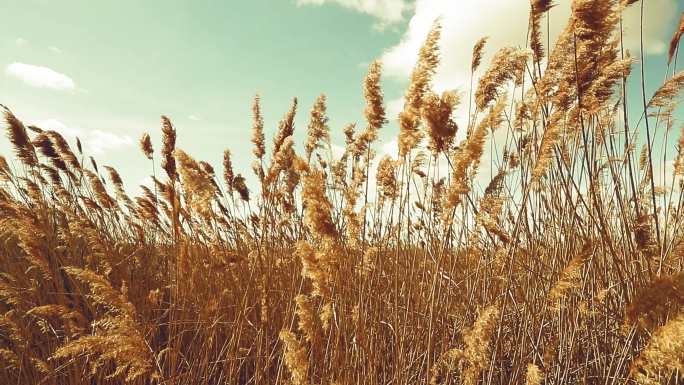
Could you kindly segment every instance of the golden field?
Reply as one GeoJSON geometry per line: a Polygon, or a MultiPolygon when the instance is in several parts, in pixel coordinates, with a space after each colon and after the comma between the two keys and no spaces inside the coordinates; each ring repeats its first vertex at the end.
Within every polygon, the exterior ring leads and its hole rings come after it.
{"type": "Polygon", "coordinates": [[[677,73],[677,52],[684,21],[673,37],[666,79],[653,95],[645,95],[644,73],[631,70],[643,57],[633,57],[623,49],[621,11],[636,1],[574,0],[571,18],[557,41],[548,48],[541,38],[551,0],[533,0],[526,48],[502,48],[485,69],[486,37],[465,54],[472,56],[473,89],[468,95],[432,92],[431,81],[439,61],[440,23],[436,22],[420,52],[398,118],[385,116],[380,62],[372,63],[362,84],[365,122],[345,127],[346,146],[342,158],[332,156],[325,95],[318,98],[310,111],[303,152],[293,142],[296,98],[267,144],[259,97],[253,101],[253,169],[234,170],[228,149],[220,171],[184,151],[171,120],[162,116],[163,143],[155,144],[146,133],[140,140],[140,164],[154,173],[154,183],[136,197],[128,196],[118,172],[83,153],[79,142],[69,144],[59,133],[25,125],[7,108],[4,113],[6,133],[15,151],[13,159],[0,158],[0,384],[349,384],[389,385],[418,384],[684,384],[684,206],[681,179],[684,174],[684,136],[676,129],[677,97],[684,85],[684,72],[677,73]],[[378,137],[390,119],[398,121],[398,153],[393,157],[377,155],[378,137]],[[640,108],[634,109],[626,97],[627,81],[641,83],[640,108]],[[491,163],[492,178],[477,173],[483,162],[491,163]],[[254,172],[258,185],[250,186],[243,175],[254,172]],[[670,157],[674,171],[660,178],[670,157]],[[464,105],[467,117],[452,113],[464,105]]]}

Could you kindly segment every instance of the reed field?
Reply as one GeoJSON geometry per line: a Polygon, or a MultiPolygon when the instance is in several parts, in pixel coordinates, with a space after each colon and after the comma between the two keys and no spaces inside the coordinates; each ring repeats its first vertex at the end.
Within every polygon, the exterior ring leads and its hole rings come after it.
{"type": "Polygon", "coordinates": [[[252,143],[229,137],[226,146],[254,146],[252,169],[234,170],[230,149],[225,151],[223,165],[211,165],[182,150],[184,141],[169,118],[161,117],[162,143],[153,143],[147,133],[140,140],[139,165],[155,176],[139,197],[130,197],[116,168],[96,163],[78,142],[69,143],[59,133],[23,123],[6,107],[3,126],[15,152],[0,158],[0,384],[290,384],[294,385],[513,384],[684,384],[684,126],[677,122],[679,93],[684,87],[684,73],[677,70],[679,38],[684,32],[684,17],[671,42],[668,67],[662,69],[664,81],[653,94],[644,85],[643,51],[628,53],[622,42],[622,10],[645,6],[636,0],[573,0],[571,17],[556,42],[542,38],[552,0],[532,0],[526,46],[500,49],[489,63],[481,59],[488,48],[486,36],[464,55],[472,56],[472,93],[433,92],[432,79],[439,61],[440,20],[436,21],[420,50],[399,116],[387,116],[381,87],[382,65],[378,60],[369,66],[359,101],[366,120],[343,127],[330,127],[324,94],[310,107],[293,103],[279,123],[274,138],[266,138],[259,96],[253,100],[252,143]],[[389,130],[390,121],[397,122],[398,154],[378,156],[379,133],[389,130]],[[347,141],[342,158],[333,155],[329,132],[343,129],[347,141]],[[293,142],[296,114],[308,114],[305,143],[293,142]],[[640,84],[639,95],[626,96],[627,84],[640,84]],[[485,162],[492,164],[491,177],[477,172],[485,162]],[[454,113],[465,105],[466,116],[454,113]],[[673,171],[664,167],[673,158],[673,171]],[[255,174],[256,185],[245,176],[255,174]]]}

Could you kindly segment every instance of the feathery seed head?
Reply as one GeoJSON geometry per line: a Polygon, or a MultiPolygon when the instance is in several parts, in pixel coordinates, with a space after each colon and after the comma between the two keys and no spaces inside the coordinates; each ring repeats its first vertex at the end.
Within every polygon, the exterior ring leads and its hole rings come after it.
{"type": "Polygon", "coordinates": [[[150,136],[148,133],[144,133],[141,138],[140,141],[140,147],[144,155],[150,160],[152,160],[153,156],[153,148],[150,136]]]}

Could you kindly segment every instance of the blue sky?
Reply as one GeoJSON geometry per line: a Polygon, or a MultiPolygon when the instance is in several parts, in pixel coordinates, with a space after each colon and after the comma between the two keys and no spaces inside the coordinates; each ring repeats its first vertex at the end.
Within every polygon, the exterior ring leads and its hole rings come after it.
{"type": "MultiPolygon", "coordinates": [[[[439,90],[455,88],[467,94],[468,81],[467,70],[473,42],[484,35],[491,36],[483,68],[498,47],[524,44],[529,4],[527,0],[342,0],[159,1],[7,0],[0,3],[0,13],[6,15],[0,25],[0,102],[8,106],[23,120],[63,132],[70,140],[77,134],[100,163],[119,168],[128,187],[133,189],[151,172],[136,143],[142,132],[149,132],[159,148],[159,115],[168,114],[179,130],[178,146],[197,157],[218,166],[223,149],[228,148],[234,153],[236,168],[248,176],[251,159],[251,102],[256,92],[262,95],[268,137],[272,136],[279,120],[295,95],[300,101],[296,132],[302,139],[312,102],[321,92],[327,95],[334,143],[343,144],[341,128],[350,121],[363,124],[361,83],[369,62],[378,57],[385,63],[384,86],[390,125],[382,132],[380,148],[391,148],[396,134],[396,115],[402,103],[401,97],[418,48],[434,19],[441,16],[444,27],[443,62],[433,85],[439,90]]],[[[647,77],[649,89],[657,88],[665,75],[665,49],[684,6],[678,0],[651,0],[646,3],[646,27],[647,77]]],[[[561,29],[569,13],[569,1],[559,0],[550,15],[551,37],[561,29]]],[[[627,46],[635,52],[638,30],[638,4],[626,14],[627,46]]],[[[0,140],[0,154],[11,154],[5,137],[0,140]]]]}

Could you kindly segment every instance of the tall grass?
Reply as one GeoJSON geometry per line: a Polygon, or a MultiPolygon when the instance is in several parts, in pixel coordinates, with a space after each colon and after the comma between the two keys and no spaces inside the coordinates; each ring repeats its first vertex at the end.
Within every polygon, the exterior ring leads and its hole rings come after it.
{"type": "Polygon", "coordinates": [[[684,246],[681,148],[677,146],[673,179],[664,187],[655,174],[664,164],[677,96],[684,85],[675,65],[681,29],[674,35],[667,80],[652,98],[644,98],[644,111],[630,109],[624,93],[634,60],[621,47],[621,12],[635,1],[574,0],[571,18],[553,47],[543,47],[541,25],[553,2],[532,1],[528,49],[504,48],[495,54],[489,68],[475,79],[487,43],[485,38],[474,47],[472,65],[474,91],[464,101],[454,92],[434,93],[430,85],[439,61],[440,24],[435,24],[422,48],[399,116],[398,155],[376,159],[376,143],[387,122],[381,86],[381,63],[373,62],[363,83],[366,123],[345,127],[346,151],[340,158],[332,156],[325,95],[318,98],[311,110],[304,155],[296,154],[293,138],[297,98],[280,122],[272,146],[267,146],[259,96],[253,102],[254,171],[260,188],[251,192],[226,149],[222,173],[177,147],[176,129],[168,118],[162,117],[163,144],[154,147],[149,135],[142,136],[140,162],[159,163],[164,171],[140,196],[129,198],[117,170],[86,161],[79,142],[75,152],[59,133],[26,126],[7,109],[4,116],[17,163],[0,157],[0,381],[4,384],[436,384],[567,384],[682,383],[684,379],[684,246]],[[481,186],[479,170],[488,142],[496,142],[490,181],[481,186]],[[468,103],[468,117],[453,115],[459,103],[468,103]]]}

